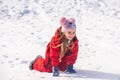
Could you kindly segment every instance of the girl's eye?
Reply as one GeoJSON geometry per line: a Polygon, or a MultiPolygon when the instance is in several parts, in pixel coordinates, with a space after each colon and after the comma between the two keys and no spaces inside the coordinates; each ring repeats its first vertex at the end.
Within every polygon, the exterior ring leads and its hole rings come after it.
{"type": "Polygon", "coordinates": [[[75,34],[75,32],[72,33],[75,34]]]}
{"type": "Polygon", "coordinates": [[[68,32],[68,34],[75,34],[75,32],[68,32]]]}

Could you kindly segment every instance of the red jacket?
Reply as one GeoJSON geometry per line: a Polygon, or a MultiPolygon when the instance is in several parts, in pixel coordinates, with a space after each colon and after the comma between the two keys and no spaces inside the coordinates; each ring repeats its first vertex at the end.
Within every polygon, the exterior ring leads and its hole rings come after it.
{"type": "Polygon", "coordinates": [[[45,58],[46,59],[40,58],[39,58],[35,61],[34,68],[36,70],[48,72],[52,72],[52,67],[54,66],[58,66],[60,70],[64,71],[67,67],[69,65],[73,65],[76,61],[78,53],[78,41],[77,37],[75,37],[74,46],[71,51],[70,55],[68,56],[69,55],[64,55],[63,59],[62,57],[62,62],[59,62],[60,54],[60,47],[55,47],[60,44],[61,44],[60,37],[58,33],[58,29],[60,28],[58,28],[55,33],[55,37],[54,35],[51,40],[48,44],[46,49],[45,58]]]}

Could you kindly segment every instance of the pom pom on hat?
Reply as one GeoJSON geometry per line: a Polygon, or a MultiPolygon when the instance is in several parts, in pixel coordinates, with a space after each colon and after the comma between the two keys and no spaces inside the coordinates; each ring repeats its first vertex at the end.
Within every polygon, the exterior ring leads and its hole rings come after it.
{"type": "Polygon", "coordinates": [[[73,18],[65,19],[67,18],[63,17],[60,19],[60,24],[62,27],[62,32],[65,32],[69,30],[69,29],[73,30],[77,30],[76,29],[75,19],[73,18]]]}
{"type": "Polygon", "coordinates": [[[66,23],[66,18],[64,17],[63,16],[60,20],[60,24],[63,25],[66,23]]]}

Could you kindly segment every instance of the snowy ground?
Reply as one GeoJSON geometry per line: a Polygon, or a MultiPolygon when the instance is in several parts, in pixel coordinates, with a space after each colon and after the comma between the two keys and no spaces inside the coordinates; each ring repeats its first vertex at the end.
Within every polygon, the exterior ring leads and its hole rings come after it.
{"type": "Polygon", "coordinates": [[[0,0],[0,76],[1,80],[57,80],[111,80],[120,80],[120,62],[119,64],[120,58],[120,4],[120,0],[0,0]],[[36,71],[30,71],[28,67],[31,60],[33,60],[36,56],[40,54],[44,57],[45,55],[45,51],[47,43],[49,42],[51,38],[54,34],[54,32],[59,25],[59,18],[62,16],[69,17],[73,17],[76,19],[77,23],[77,34],[79,41],[79,45],[80,49],[78,58],[76,63],[73,67],[77,70],[77,74],[65,74],[64,72],[60,72],[60,77],[52,77],[52,73],[43,73],[36,71]]]}

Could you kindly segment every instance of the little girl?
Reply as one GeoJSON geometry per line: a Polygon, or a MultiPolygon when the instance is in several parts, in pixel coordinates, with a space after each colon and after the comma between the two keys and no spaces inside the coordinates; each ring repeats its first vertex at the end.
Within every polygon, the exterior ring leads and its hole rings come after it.
{"type": "Polygon", "coordinates": [[[30,70],[37,70],[41,72],[52,72],[53,74],[53,76],[59,76],[59,70],[62,71],[64,71],[68,73],[75,73],[77,72],[73,69],[73,65],[75,64],[77,58],[78,52],[78,40],[76,36],[76,28],[75,19],[73,18],[69,18],[67,19],[64,17],[60,19],[60,24],[61,26],[56,30],[55,34],[52,38],[50,42],[49,42],[47,46],[45,55],[45,59],[40,56],[36,57],[36,59],[30,63],[30,67],[29,65],[30,70]]]}

